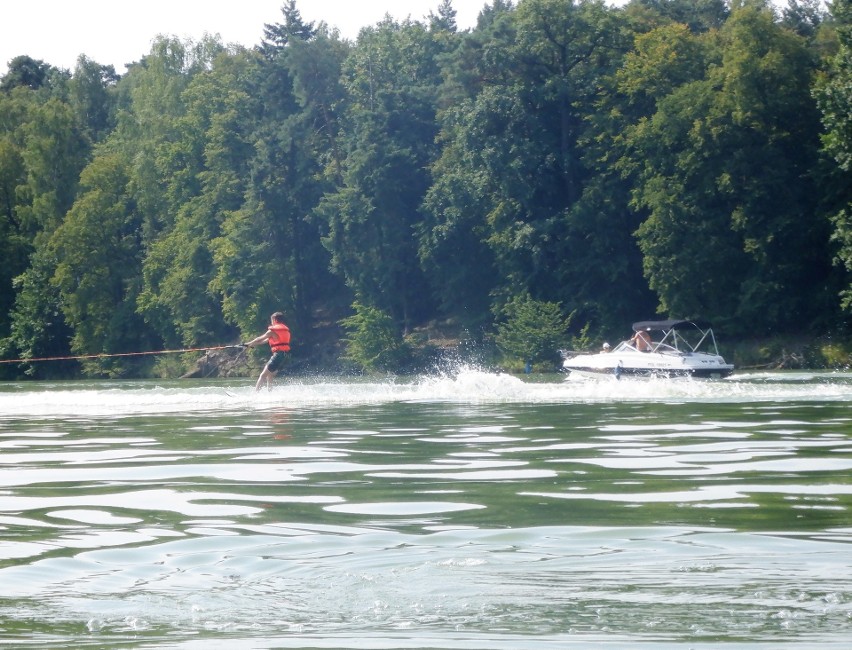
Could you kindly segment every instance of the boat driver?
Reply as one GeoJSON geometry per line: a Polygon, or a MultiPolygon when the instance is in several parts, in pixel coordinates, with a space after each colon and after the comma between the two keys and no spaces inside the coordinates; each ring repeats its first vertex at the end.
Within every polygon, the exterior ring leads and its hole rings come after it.
{"type": "Polygon", "coordinates": [[[650,352],[652,348],[652,342],[650,334],[650,327],[649,329],[637,331],[629,342],[634,345],[636,349],[642,352],[650,352]]]}

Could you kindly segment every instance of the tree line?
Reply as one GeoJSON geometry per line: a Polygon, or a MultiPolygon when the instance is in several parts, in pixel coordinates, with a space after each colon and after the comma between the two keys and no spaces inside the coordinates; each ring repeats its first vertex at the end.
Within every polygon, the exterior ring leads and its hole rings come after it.
{"type": "MultiPolygon", "coordinates": [[[[304,22],[294,0],[286,0],[280,23],[264,25],[262,42],[253,49],[229,45],[210,35],[197,42],[161,37],[123,75],[82,55],[72,72],[23,55],[12,60],[0,88],[0,357],[13,359],[104,354],[222,344],[253,336],[280,309],[304,350],[328,323],[348,325],[353,346],[381,322],[385,353],[426,322],[452,323],[473,341],[496,336],[512,348],[511,322],[542,313],[549,321],[548,342],[623,334],[631,322],[659,315],[709,319],[727,336],[815,333],[843,335],[852,303],[852,11],[847,1],[790,0],[782,10],[763,0],[634,0],[616,9],[596,0],[494,0],[482,8],[475,29],[459,31],[451,0],[442,0],[425,21],[385,19],[346,41],[328,24],[304,22]]],[[[147,372],[144,359],[102,357],[75,363],[0,365],[0,376],[125,376],[147,372]]]]}

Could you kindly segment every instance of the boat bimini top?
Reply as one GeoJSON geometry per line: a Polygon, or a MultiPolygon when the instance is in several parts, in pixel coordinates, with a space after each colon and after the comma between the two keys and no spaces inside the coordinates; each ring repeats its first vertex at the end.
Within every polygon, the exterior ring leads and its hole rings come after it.
{"type": "MultiPolygon", "coordinates": [[[[718,347],[711,327],[708,321],[680,319],[672,319],[668,320],[635,322],[632,326],[633,331],[662,332],[663,336],[657,341],[652,341],[650,352],[668,352],[693,353],[699,351],[703,346],[709,348],[705,351],[718,355],[718,347]]],[[[622,342],[616,349],[626,346],[632,348],[633,346],[628,342],[622,342]]]]}

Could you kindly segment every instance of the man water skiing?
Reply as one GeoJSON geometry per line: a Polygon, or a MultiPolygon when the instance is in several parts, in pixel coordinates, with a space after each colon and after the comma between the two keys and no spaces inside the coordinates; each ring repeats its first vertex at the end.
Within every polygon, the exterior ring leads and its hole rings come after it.
{"type": "Polygon", "coordinates": [[[290,330],[284,322],[284,315],[280,312],[274,312],[270,318],[270,325],[265,333],[244,344],[249,349],[265,342],[269,343],[272,355],[261,372],[256,384],[256,391],[260,390],[261,385],[265,380],[267,389],[271,388],[271,381],[282,368],[286,359],[286,354],[290,349],[290,330]]]}

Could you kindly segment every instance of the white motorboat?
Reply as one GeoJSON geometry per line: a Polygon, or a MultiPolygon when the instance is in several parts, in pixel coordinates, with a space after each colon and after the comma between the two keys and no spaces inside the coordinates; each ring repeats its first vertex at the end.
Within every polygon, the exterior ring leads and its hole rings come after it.
{"type": "Polygon", "coordinates": [[[695,320],[639,321],[633,324],[634,336],[630,341],[623,341],[611,350],[606,343],[601,353],[563,352],[564,358],[563,367],[572,373],[597,376],[608,375],[616,377],[672,377],[725,378],[733,372],[735,366],[726,362],[719,352],[712,329],[708,323],[695,320]]]}

